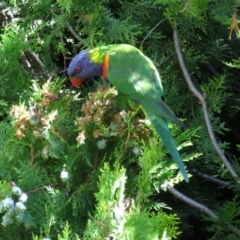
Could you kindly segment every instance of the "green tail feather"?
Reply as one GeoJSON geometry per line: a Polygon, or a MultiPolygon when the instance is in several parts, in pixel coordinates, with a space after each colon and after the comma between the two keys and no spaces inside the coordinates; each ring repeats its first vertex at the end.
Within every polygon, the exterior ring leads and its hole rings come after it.
{"type": "Polygon", "coordinates": [[[176,163],[180,170],[186,182],[190,182],[189,181],[184,165],[178,152],[175,144],[171,136],[170,131],[167,125],[167,122],[162,118],[158,116],[156,116],[150,112],[145,108],[144,110],[145,110],[152,124],[166,147],[170,153],[173,159],[176,163]]]}
{"type": "Polygon", "coordinates": [[[147,99],[141,99],[139,101],[144,108],[145,109],[147,108],[149,112],[150,112],[153,114],[163,118],[171,121],[185,128],[186,128],[186,125],[178,119],[168,106],[161,100],[157,102],[151,101],[150,101],[147,99]]]}

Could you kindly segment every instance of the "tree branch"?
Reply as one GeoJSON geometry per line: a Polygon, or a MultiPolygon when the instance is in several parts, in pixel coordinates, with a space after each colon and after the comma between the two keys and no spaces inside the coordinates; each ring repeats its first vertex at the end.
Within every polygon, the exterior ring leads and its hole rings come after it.
{"type": "Polygon", "coordinates": [[[60,186],[64,184],[61,183],[50,183],[52,184],[45,185],[41,187],[39,187],[35,189],[31,190],[25,193],[28,195],[36,192],[41,191],[47,188],[47,187],[60,186]]]}
{"type": "MultiPolygon", "coordinates": [[[[217,220],[218,220],[218,218],[214,213],[214,212],[207,207],[200,203],[199,203],[183,194],[175,189],[176,188],[170,187],[167,190],[167,191],[180,200],[195,208],[196,208],[204,213],[209,216],[217,220]]],[[[236,235],[236,236],[240,238],[240,231],[232,225],[226,222],[227,229],[236,235]]]]}
{"type": "Polygon", "coordinates": [[[216,139],[209,116],[208,107],[207,109],[207,104],[204,97],[197,89],[193,83],[186,67],[180,47],[179,43],[177,25],[177,21],[175,17],[174,22],[174,29],[173,33],[174,37],[174,43],[177,56],[180,66],[184,76],[190,90],[199,100],[202,106],[204,114],[206,124],[209,135],[213,145],[218,155],[222,161],[233,177],[237,179],[238,184],[240,184],[240,181],[238,176],[231,164],[226,157],[224,153],[219,146],[216,140],[216,139]]]}
{"type": "Polygon", "coordinates": [[[19,62],[23,65],[26,71],[27,71],[32,75],[33,74],[33,70],[32,70],[30,62],[28,60],[23,52],[22,52],[19,58],[19,62]]]}
{"type": "Polygon", "coordinates": [[[211,64],[210,64],[208,60],[206,63],[207,68],[209,69],[212,74],[218,78],[220,77],[220,74],[218,74],[211,64]]]}
{"type": "Polygon", "coordinates": [[[183,194],[174,188],[173,187],[169,187],[167,190],[167,191],[180,200],[186,203],[191,206],[200,210],[207,215],[213,218],[217,219],[217,217],[212,210],[211,210],[207,207],[199,203],[183,194]]]}
{"type": "Polygon", "coordinates": [[[79,36],[78,35],[74,30],[73,28],[67,20],[66,23],[68,29],[71,33],[78,41],[82,42],[83,39],[79,36]]]}
{"type": "Polygon", "coordinates": [[[140,49],[142,49],[143,44],[145,41],[151,34],[160,24],[166,20],[166,18],[165,18],[161,20],[149,31],[149,32],[144,38],[141,43],[140,45],[140,49]]]}
{"type": "Polygon", "coordinates": [[[226,187],[230,186],[231,184],[228,182],[215,178],[206,174],[204,174],[194,169],[193,168],[193,173],[202,178],[208,181],[210,181],[219,185],[226,187]]]}
{"type": "Polygon", "coordinates": [[[32,67],[34,67],[34,69],[41,73],[44,73],[45,71],[45,67],[43,63],[37,55],[38,54],[33,53],[35,52],[25,51],[24,53],[27,58],[28,59],[31,64],[32,62],[32,67]]]}
{"type": "Polygon", "coordinates": [[[41,76],[45,76],[45,75],[49,76],[47,72],[45,71],[45,67],[43,63],[37,55],[36,53],[28,51],[23,51],[25,52],[21,52],[21,54],[18,60],[24,66],[25,70],[29,72],[32,77],[41,76]]]}

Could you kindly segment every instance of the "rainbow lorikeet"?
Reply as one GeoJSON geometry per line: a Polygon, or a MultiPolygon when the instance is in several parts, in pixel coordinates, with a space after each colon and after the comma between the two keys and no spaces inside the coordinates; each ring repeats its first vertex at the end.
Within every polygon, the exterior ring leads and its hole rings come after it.
{"type": "Polygon", "coordinates": [[[174,114],[164,102],[162,98],[164,94],[159,74],[152,61],[136,48],[130,45],[124,44],[117,44],[98,47],[90,50],[83,50],[72,59],[68,69],[68,75],[73,86],[78,87],[88,78],[96,76],[102,76],[108,79],[111,84],[116,88],[118,92],[124,95],[132,101],[141,105],[144,111],[147,115],[156,131],[160,137],[176,163],[184,177],[185,181],[189,181],[183,163],[172,138],[166,120],[170,120],[184,127],[185,126],[174,114]]]}

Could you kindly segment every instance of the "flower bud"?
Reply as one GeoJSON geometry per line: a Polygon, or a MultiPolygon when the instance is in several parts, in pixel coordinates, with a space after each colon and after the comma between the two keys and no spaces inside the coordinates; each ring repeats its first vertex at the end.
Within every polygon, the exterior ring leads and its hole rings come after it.
{"type": "Polygon", "coordinates": [[[134,146],[132,150],[135,155],[139,155],[140,154],[140,150],[141,150],[140,146],[136,145],[137,146],[134,146]]]}
{"type": "Polygon", "coordinates": [[[20,188],[16,186],[14,186],[13,188],[12,186],[12,191],[14,195],[19,196],[20,196],[22,192],[20,188]]]}
{"type": "Polygon", "coordinates": [[[22,192],[19,198],[19,201],[22,202],[26,202],[28,197],[27,194],[23,193],[22,192]]]}
{"type": "Polygon", "coordinates": [[[60,175],[61,179],[65,182],[66,181],[69,179],[69,174],[66,170],[62,170],[61,174],[60,175]]]}
{"type": "Polygon", "coordinates": [[[11,199],[13,198],[7,197],[2,201],[3,207],[5,209],[9,209],[13,207],[14,205],[14,201],[11,199]]]}
{"type": "Polygon", "coordinates": [[[106,145],[107,140],[106,139],[102,139],[98,141],[97,144],[97,148],[100,150],[102,150],[106,148],[107,144],[106,145]]]}
{"type": "Polygon", "coordinates": [[[15,206],[17,212],[20,212],[26,210],[26,206],[21,202],[17,202],[15,206]]]}
{"type": "Polygon", "coordinates": [[[8,225],[12,224],[14,221],[14,219],[11,212],[6,212],[4,216],[2,218],[2,225],[5,227],[8,225]]]}

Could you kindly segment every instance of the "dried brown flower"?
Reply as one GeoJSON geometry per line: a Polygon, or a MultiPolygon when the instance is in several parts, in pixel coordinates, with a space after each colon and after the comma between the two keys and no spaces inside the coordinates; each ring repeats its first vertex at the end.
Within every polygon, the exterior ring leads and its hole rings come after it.
{"type": "Polygon", "coordinates": [[[41,90],[36,83],[32,84],[37,93],[37,100],[34,104],[32,103],[27,106],[25,104],[15,105],[12,106],[10,113],[13,119],[13,124],[15,125],[16,131],[15,135],[20,139],[24,138],[27,129],[29,129],[36,133],[37,132],[41,132],[46,131],[46,129],[50,127],[51,122],[56,119],[57,111],[52,112],[48,113],[46,110],[46,106],[47,106],[53,101],[57,100],[57,95],[53,93],[51,89],[51,85],[48,82],[43,85],[41,90]],[[39,100],[39,91],[41,97],[39,100]]]}
{"type": "Polygon", "coordinates": [[[113,87],[105,91],[103,87],[99,87],[96,92],[90,92],[88,95],[88,99],[82,106],[81,113],[82,111],[83,116],[79,117],[75,120],[75,124],[80,132],[79,137],[78,135],[77,140],[80,144],[84,144],[85,138],[111,137],[112,136],[127,137],[128,132],[129,130],[127,126],[129,121],[131,125],[131,137],[139,140],[149,134],[148,126],[142,121],[140,121],[139,115],[135,114],[132,118],[132,111],[123,111],[121,112],[117,111],[117,107],[114,98],[117,94],[116,90],[113,87]],[[91,128],[89,128],[89,124],[91,124],[91,128]],[[83,136],[85,137],[83,142],[83,136]]]}

